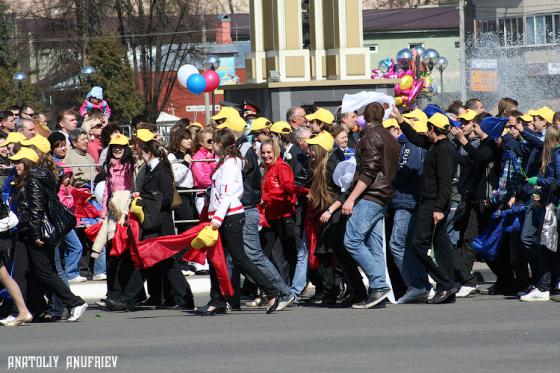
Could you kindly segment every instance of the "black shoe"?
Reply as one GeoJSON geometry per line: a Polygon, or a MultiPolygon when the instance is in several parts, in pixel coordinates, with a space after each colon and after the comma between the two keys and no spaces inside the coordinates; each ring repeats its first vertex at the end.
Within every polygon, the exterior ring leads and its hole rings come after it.
{"type": "Polygon", "coordinates": [[[226,307],[216,307],[212,305],[208,304],[208,305],[198,308],[196,308],[195,313],[200,316],[212,316],[220,314],[225,314],[226,312],[226,307]],[[215,308],[211,310],[209,310],[209,309],[211,306],[215,308]]]}
{"type": "Polygon", "coordinates": [[[196,271],[195,274],[196,275],[209,275],[209,270],[198,270],[200,271],[196,271]]]}
{"type": "Polygon", "coordinates": [[[352,308],[357,309],[365,309],[380,308],[384,308],[386,302],[384,301],[388,296],[391,290],[390,288],[380,288],[378,289],[371,289],[368,291],[368,295],[366,299],[358,303],[352,304],[352,308]]]}
{"type": "Polygon", "coordinates": [[[271,314],[277,309],[279,302],[279,298],[278,296],[274,298],[274,302],[271,306],[267,307],[266,314],[271,314]]]}
{"type": "Polygon", "coordinates": [[[192,305],[179,305],[175,304],[177,305],[169,306],[166,308],[169,310],[183,310],[192,311],[195,309],[194,304],[192,305]]]}
{"type": "Polygon", "coordinates": [[[456,294],[458,290],[457,288],[451,288],[453,289],[445,290],[438,290],[433,298],[427,301],[427,303],[432,304],[434,304],[455,303],[456,299],[455,293],[456,294]]]}
{"type": "Polygon", "coordinates": [[[161,308],[163,305],[163,308],[167,308],[160,302],[162,301],[157,301],[153,298],[151,297],[149,298],[143,302],[141,304],[142,307],[150,307],[161,308]]]}
{"type": "Polygon", "coordinates": [[[105,303],[106,303],[107,308],[112,311],[122,311],[126,312],[133,311],[133,309],[131,308],[123,302],[119,300],[115,299],[107,298],[105,303]]]}

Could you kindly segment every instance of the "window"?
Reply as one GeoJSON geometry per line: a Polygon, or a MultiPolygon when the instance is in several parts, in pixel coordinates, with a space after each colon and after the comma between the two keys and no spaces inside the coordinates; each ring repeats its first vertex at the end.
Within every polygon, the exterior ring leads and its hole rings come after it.
{"type": "Polygon", "coordinates": [[[372,44],[374,45],[369,45],[370,54],[371,53],[378,53],[378,44],[372,44]]]}
{"type": "Polygon", "coordinates": [[[530,16],[526,17],[527,37],[527,45],[543,45],[559,43],[560,41],[560,15],[556,14],[557,15],[548,15],[530,16]]]}
{"type": "Polygon", "coordinates": [[[503,18],[498,21],[498,31],[500,43],[501,46],[516,46],[524,44],[524,39],[523,30],[524,30],[522,18],[503,18]]]}
{"type": "Polygon", "coordinates": [[[412,49],[416,47],[424,47],[424,44],[422,43],[409,43],[409,49],[412,49]]]}

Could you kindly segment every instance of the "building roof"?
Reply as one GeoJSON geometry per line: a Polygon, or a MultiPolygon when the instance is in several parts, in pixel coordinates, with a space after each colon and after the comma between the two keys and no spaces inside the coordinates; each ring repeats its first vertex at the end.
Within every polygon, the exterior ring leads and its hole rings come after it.
{"type": "Polygon", "coordinates": [[[385,9],[363,10],[363,27],[364,33],[388,31],[407,31],[459,29],[459,12],[457,8],[453,7],[425,7],[427,8],[385,9]]]}

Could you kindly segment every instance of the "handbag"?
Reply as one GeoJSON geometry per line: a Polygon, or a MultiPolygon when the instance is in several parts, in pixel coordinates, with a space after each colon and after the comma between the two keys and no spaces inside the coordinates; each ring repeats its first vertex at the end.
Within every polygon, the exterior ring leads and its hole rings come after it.
{"type": "Polygon", "coordinates": [[[540,244],[544,246],[549,250],[553,252],[557,252],[558,242],[558,228],[557,213],[557,209],[554,203],[550,203],[545,207],[545,212],[543,224],[541,233],[540,244]]]}
{"type": "Polygon", "coordinates": [[[183,202],[183,201],[174,184],[173,187],[173,199],[171,205],[171,209],[173,209],[173,210],[179,207],[183,202]]]}
{"type": "Polygon", "coordinates": [[[12,229],[17,226],[19,221],[17,217],[14,212],[10,210],[8,206],[0,199],[0,233],[5,232],[12,229]]]}
{"type": "Polygon", "coordinates": [[[58,200],[57,194],[50,192],[48,188],[46,188],[46,192],[49,196],[47,201],[44,221],[42,222],[41,229],[42,238],[51,246],[56,246],[62,239],[65,236],[76,226],[76,219],[72,212],[58,200]]]}

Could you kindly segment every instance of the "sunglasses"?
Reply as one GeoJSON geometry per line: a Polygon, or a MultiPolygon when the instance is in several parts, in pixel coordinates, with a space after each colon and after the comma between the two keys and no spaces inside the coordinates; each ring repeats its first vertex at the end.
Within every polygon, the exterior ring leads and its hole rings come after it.
{"type": "Polygon", "coordinates": [[[102,128],[103,126],[103,124],[102,123],[98,123],[96,124],[91,128],[102,128]]]}
{"type": "Polygon", "coordinates": [[[209,144],[213,144],[213,139],[210,139],[206,140],[206,143],[209,144]]]}

